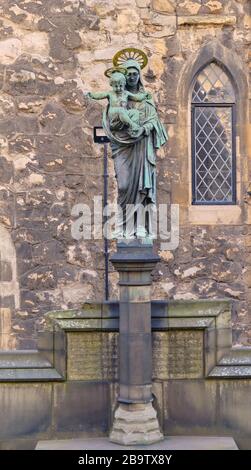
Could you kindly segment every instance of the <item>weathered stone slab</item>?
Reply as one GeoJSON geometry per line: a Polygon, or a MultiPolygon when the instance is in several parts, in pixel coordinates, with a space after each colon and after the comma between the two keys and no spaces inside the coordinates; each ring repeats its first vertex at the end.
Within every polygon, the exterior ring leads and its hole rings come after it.
{"type": "Polygon", "coordinates": [[[218,377],[218,378],[222,377],[223,378],[228,378],[241,377],[239,378],[250,377],[251,379],[251,366],[245,365],[228,365],[224,366],[215,366],[209,374],[208,376],[214,378],[218,377]]]}
{"type": "Polygon", "coordinates": [[[36,368],[40,369],[41,368],[51,367],[51,363],[47,360],[39,355],[38,351],[34,350],[35,351],[29,350],[20,350],[18,351],[2,351],[0,355],[0,368],[36,368]]]}
{"type": "Polygon", "coordinates": [[[66,336],[65,332],[63,330],[57,329],[59,330],[54,333],[54,366],[61,376],[65,378],[66,374],[66,357],[67,353],[66,336]]]}
{"type": "Polygon", "coordinates": [[[54,332],[46,330],[48,331],[43,331],[38,333],[37,347],[38,347],[40,355],[52,364],[54,359],[54,353],[53,349],[54,343],[54,338],[53,333],[54,332]]]}
{"type": "Polygon", "coordinates": [[[52,368],[40,368],[42,369],[36,368],[5,368],[0,370],[0,382],[23,382],[30,381],[28,382],[58,381],[62,381],[62,376],[58,373],[56,369],[52,368]]]}
{"type": "Polygon", "coordinates": [[[192,300],[188,301],[186,300],[172,301],[168,303],[168,312],[169,316],[174,317],[204,317],[216,317],[220,314],[225,312],[229,312],[231,308],[230,301],[225,299],[221,300],[209,300],[199,299],[197,300],[192,300]]]}
{"type": "Polygon", "coordinates": [[[56,432],[75,432],[86,431],[92,434],[106,432],[108,431],[109,423],[109,418],[110,408],[108,384],[95,382],[89,383],[72,382],[63,384],[54,385],[54,424],[56,432]]]}
{"type": "Polygon", "coordinates": [[[37,444],[37,439],[10,439],[8,440],[1,440],[0,443],[0,450],[34,450],[37,444]]]}
{"type": "Polygon", "coordinates": [[[48,432],[51,424],[51,385],[47,384],[38,384],[31,383],[27,384],[1,384],[0,389],[1,417],[0,438],[3,439],[25,436],[30,436],[35,434],[48,432]]]}
{"type": "Polygon", "coordinates": [[[219,362],[219,365],[232,365],[230,366],[237,365],[250,365],[251,363],[251,348],[249,347],[237,347],[239,348],[234,348],[229,351],[227,355],[222,358],[219,362]]]}
{"type": "Polygon", "coordinates": [[[223,380],[218,383],[218,420],[222,429],[226,426],[233,431],[237,435],[241,435],[246,437],[251,437],[251,393],[250,395],[251,380],[233,381],[235,380],[223,380]]]}
{"type": "Polygon", "coordinates": [[[68,380],[114,380],[117,378],[118,368],[118,333],[112,332],[108,332],[106,333],[90,331],[91,332],[79,333],[68,333],[68,380]]]}
{"type": "Polygon", "coordinates": [[[215,381],[203,381],[193,380],[189,381],[179,380],[164,382],[164,390],[163,394],[164,404],[163,408],[164,414],[164,433],[198,434],[204,434],[215,433],[217,417],[217,385],[215,381]]]}
{"type": "Polygon", "coordinates": [[[36,447],[36,450],[77,450],[81,449],[92,450],[142,450],[146,451],[157,450],[230,450],[239,450],[233,438],[229,437],[219,437],[211,436],[207,437],[197,436],[167,436],[169,437],[160,442],[151,445],[123,446],[109,442],[108,439],[103,438],[89,439],[82,439],[39,441],[36,447]]]}
{"type": "Polygon", "coordinates": [[[157,332],[153,332],[153,377],[155,378],[164,380],[170,378],[198,378],[203,377],[203,332],[187,330],[181,331],[175,331],[157,332]]]}
{"type": "MultiPolygon", "coordinates": [[[[68,376],[69,380],[116,380],[118,373],[118,333],[112,332],[94,332],[82,332],[68,333],[68,376]]],[[[199,378],[203,376],[203,330],[195,331],[186,330],[184,331],[175,331],[153,332],[153,377],[158,379],[177,378],[199,378]]]]}
{"type": "Polygon", "coordinates": [[[70,319],[64,320],[66,319],[60,319],[56,322],[59,327],[63,330],[93,330],[101,330],[102,322],[101,324],[101,319],[88,319],[90,318],[84,319],[79,319],[75,318],[77,319],[70,319]]]}

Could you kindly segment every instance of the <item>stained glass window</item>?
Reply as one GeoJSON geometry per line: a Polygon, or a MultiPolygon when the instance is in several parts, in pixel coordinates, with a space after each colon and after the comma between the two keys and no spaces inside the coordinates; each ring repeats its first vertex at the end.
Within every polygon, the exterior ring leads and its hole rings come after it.
{"type": "Polygon", "coordinates": [[[192,95],[192,123],[193,133],[192,137],[193,163],[193,204],[235,204],[235,154],[233,132],[233,126],[235,95],[231,82],[225,72],[216,63],[211,63],[199,73],[196,79],[192,95]]]}

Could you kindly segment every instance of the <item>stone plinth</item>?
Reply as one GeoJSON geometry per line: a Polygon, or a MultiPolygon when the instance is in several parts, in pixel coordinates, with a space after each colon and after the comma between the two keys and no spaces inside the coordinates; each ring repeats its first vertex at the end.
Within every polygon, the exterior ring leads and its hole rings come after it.
{"type": "Polygon", "coordinates": [[[150,401],[149,403],[133,404],[134,405],[120,403],[120,404],[115,413],[113,427],[112,431],[110,435],[110,440],[113,442],[125,445],[135,445],[142,444],[146,445],[155,443],[163,439],[163,435],[160,431],[156,413],[150,401]]]}
{"type": "Polygon", "coordinates": [[[120,353],[120,371],[119,376],[120,388],[118,401],[119,405],[115,413],[113,427],[110,436],[110,441],[126,445],[154,443],[164,438],[160,431],[156,413],[152,405],[152,345],[151,322],[151,273],[159,259],[153,252],[152,245],[139,240],[133,240],[127,243],[123,242],[118,243],[117,253],[112,256],[111,261],[119,273],[120,301],[119,345],[120,353]]]}

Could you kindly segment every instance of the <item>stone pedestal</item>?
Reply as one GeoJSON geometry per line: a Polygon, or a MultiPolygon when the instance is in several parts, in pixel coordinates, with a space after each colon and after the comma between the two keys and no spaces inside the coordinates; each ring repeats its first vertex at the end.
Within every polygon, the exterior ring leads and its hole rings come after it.
{"type": "Polygon", "coordinates": [[[120,387],[118,403],[119,405],[115,413],[113,426],[110,436],[110,441],[126,445],[154,443],[164,438],[160,431],[156,413],[152,405],[152,362],[151,307],[151,273],[159,259],[153,252],[151,243],[147,244],[139,240],[132,240],[127,243],[123,242],[117,244],[117,252],[112,256],[111,261],[119,273],[120,301],[120,337],[119,341],[120,353],[120,387]]]}

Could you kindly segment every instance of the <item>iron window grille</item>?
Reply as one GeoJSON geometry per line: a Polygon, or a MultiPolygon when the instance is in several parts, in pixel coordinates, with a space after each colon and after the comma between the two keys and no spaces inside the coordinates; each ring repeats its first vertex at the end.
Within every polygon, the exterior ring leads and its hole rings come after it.
{"type": "Polygon", "coordinates": [[[193,89],[191,109],[192,113],[192,194],[193,196],[192,203],[197,205],[228,204],[236,204],[236,165],[235,142],[235,94],[231,83],[225,72],[215,63],[210,63],[197,75],[193,89]]]}

